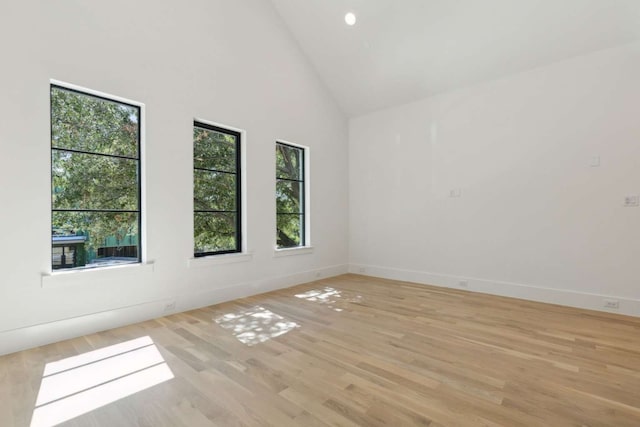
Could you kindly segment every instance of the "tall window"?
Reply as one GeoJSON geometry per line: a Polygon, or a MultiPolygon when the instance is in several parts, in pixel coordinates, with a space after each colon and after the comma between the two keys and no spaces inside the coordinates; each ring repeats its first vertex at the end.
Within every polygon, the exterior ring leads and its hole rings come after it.
{"type": "Polygon", "coordinates": [[[194,127],[194,253],[196,257],[218,254],[241,252],[241,198],[240,151],[241,133],[195,121],[194,127]]]}
{"type": "Polygon", "coordinates": [[[277,242],[277,248],[288,248],[305,246],[305,196],[305,152],[303,148],[283,143],[277,141],[276,146],[276,186],[277,242]]]}
{"type": "Polygon", "coordinates": [[[140,107],[103,97],[52,84],[50,88],[51,112],[52,235],[52,269],[82,268],[139,262],[141,258],[140,241],[141,218],[140,197],[140,107]]]}

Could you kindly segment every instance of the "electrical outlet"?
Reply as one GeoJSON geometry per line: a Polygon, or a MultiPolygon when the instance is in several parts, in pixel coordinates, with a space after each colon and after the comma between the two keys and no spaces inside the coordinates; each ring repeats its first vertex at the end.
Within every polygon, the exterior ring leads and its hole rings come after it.
{"type": "Polygon", "coordinates": [[[366,271],[364,267],[361,267],[358,269],[359,273],[365,273],[366,271]]]}
{"type": "Polygon", "coordinates": [[[320,278],[322,274],[321,272],[316,272],[315,275],[316,278],[320,278]]]}
{"type": "Polygon", "coordinates": [[[604,302],[604,307],[606,308],[615,309],[619,309],[619,301],[617,300],[609,299],[605,299],[604,302]]]}
{"type": "Polygon", "coordinates": [[[624,207],[638,207],[640,204],[640,197],[637,195],[629,195],[624,197],[624,207]]]}
{"type": "Polygon", "coordinates": [[[173,302],[166,304],[164,308],[164,312],[168,312],[173,311],[176,309],[176,301],[173,301],[173,302]]]}
{"type": "Polygon", "coordinates": [[[468,286],[468,281],[464,280],[460,280],[459,282],[459,286],[465,288],[469,287],[468,286]]]}

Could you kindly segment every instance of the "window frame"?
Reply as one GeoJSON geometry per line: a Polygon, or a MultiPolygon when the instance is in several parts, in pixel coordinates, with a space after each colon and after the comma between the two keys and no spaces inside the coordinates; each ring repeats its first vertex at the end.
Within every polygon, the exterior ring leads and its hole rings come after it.
{"type": "Polygon", "coordinates": [[[51,79],[48,86],[49,100],[49,123],[50,183],[49,187],[50,197],[50,226],[52,230],[54,212],[131,213],[137,213],[137,257],[135,261],[121,263],[113,265],[103,265],[93,266],[87,265],[78,267],[53,269],[53,235],[51,236],[49,270],[53,274],[100,270],[144,264],[146,257],[146,247],[144,240],[146,233],[146,224],[142,216],[146,212],[144,200],[144,177],[143,173],[144,169],[143,143],[145,135],[144,129],[145,117],[145,104],[117,96],[57,80],[51,79]],[[131,157],[123,155],[112,155],[81,150],[77,150],[54,147],[53,142],[53,98],[52,94],[54,89],[70,92],[122,105],[136,109],[138,114],[138,123],[136,135],[136,143],[137,157],[131,157]],[[55,209],[53,205],[53,182],[54,178],[53,167],[53,156],[54,150],[89,155],[130,160],[136,160],[137,186],[137,210],[102,209],[55,209]]]}
{"type": "MultiPolygon", "coordinates": [[[[243,223],[243,173],[244,171],[242,163],[243,159],[243,131],[216,124],[200,119],[193,119],[193,129],[199,128],[215,132],[231,135],[235,137],[235,173],[210,169],[196,168],[195,163],[195,159],[193,159],[193,176],[192,183],[195,192],[195,170],[233,174],[236,176],[236,196],[235,200],[236,211],[195,210],[195,203],[193,206],[193,215],[194,225],[192,235],[193,239],[193,254],[194,258],[202,258],[212,256],[225,255],[243,253],[244,246],[243,223]],[[236,217],[235,226],[236,224],[236,248],[226,250],[202,252],[195,252],[195,213],[217,213],[235,213],[236,217]]],[[[195,143],[192,136],[192,153],[195,158],[195,143]]]]}
{"type": "Polygon", "coordinates": [[[276,203],[275,252],[280,253],[298,251],[311,248],[310,225],[310,148],[302,145],[279,139],[277,139],[275,147],[277,151],[278,144],[301,151],[301,180],[296,180],[285,178],[279,178],[277,174],[277,158],[275,163],[276,167],[275,181],[276,187],[279,180],[300,183],[302,188],[302,194],[300,203],[302,210],[299,214],[278,212],[276,203]],[[302,218],[302,223],[300,237],[301,243],[296,246],[278,246],[278,224],[277,219],[279,215],[300,215],[302,218]]]}

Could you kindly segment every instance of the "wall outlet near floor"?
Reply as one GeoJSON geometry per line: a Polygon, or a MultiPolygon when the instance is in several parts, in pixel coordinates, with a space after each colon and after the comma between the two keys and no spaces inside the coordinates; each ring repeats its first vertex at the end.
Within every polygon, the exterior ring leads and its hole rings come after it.
{"type": "Polygon", "coordinates": [[[469,287],[468,286],[468,281],[466,280],[460,280],[458,283],[460,287],[465,288],[469,287]]]}
{"type": "Polygon", "coordinates": [[[460,188],[450,189],[449,196],[451,198],[458,198],[462,196],[462,192],[460,188]]]}
{"type": "Polygon", "coordinates": [[[316,272],[315,275],[316,278],[320,278],[322,275],[322,273],[320,272],[316,272]]]}
{"type": "Polygon", "coordinates": [[[606,308],[615,309],[619,309],[619,302],[618,300],[610,299],[605,299],[604,302],[604,307],[606,308]]]}
{"type": "Polygon", "coordinates": [[[366,271],[367,270],[363,267],[360,267],[358,270],[359,273],[365,273],[366,271]]]}
{"type": "Polygon", "coordinates": [[[626,195],[624,199],[624,207],[638,207],[640,204],[640,197],[637,195],[626,195]]]}
{"type": "Polygon", "coordinates": [[[170,312],[175,310],[176,308],[176,301],[172,301],[171,303],[167,303],[165,306],[163,311],[166,312],[170,312]]]}

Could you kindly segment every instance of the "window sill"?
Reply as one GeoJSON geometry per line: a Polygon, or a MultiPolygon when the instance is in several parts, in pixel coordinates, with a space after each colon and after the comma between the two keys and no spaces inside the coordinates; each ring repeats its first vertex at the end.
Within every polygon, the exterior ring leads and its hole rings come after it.
{"type": "Polygon", "coordinates": [[[145,275],[154,271],[154,262],[148,262],[146,263],[135,263],[124,265],[102,267],[98,267],[89,269],[65,271],[56,271],[49,273],[43,273],[41,277],[41,287],[46,288],[67,285],[75,285],[84,284],[89,281],[104,280],[110,280],[132,275],[144,273],[145,275]]]}
{"type": "Polygon", "coordinates": [[[199,257],[191,258],[187,261],[188,268],[207,267],[207,266],[220,265],[244,262],[248,262],[252,260],[253,254],[248,252],[244,253],[237,253],[218,255],[211,255],[203,257],[199,257]]]}
{"type": "Polygon", "coordinates": [[[300,247],[291,248],[275,249],[274,252],[274,257],[282,257],[300,255],[310,254],[314,252],[314,247],[310,246],[302,246],[300,247]]]}

